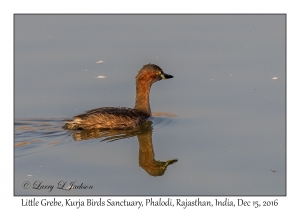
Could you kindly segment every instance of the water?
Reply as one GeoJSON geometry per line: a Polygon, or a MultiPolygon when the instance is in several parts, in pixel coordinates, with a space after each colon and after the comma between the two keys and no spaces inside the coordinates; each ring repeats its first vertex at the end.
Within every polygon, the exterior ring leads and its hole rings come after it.
{"type": "Polygon", "coordinates": [[[286,195],[285,88],[285,15],[131,15],[127,16],[107,15],[16,15],[15,20],[15,120],[14,159],[14,195],[21,195],[286,195]],[[64,120],[90,109],[107,106],[133,107],[135,95],[134,77],[141,66],[149,62],[157,64],[168,74],[174,75],[172,79],[155,83],[151,90],[150,101],[152,112],[156,114],[142,127],[132,131],[76,132],[63,130],[64,120]],[[103,64],[96,64],[100,60],[104,60],[103,64]]]}

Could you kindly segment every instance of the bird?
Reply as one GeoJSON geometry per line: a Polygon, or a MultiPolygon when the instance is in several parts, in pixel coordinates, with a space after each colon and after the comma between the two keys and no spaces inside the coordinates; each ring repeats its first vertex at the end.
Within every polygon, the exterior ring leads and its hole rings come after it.
{"type": "Polygon", "coordinates": [[[135,78],[136,80],[136,93],[135,104],[134,108],[118,107],[105,107],[93,109],[81,114],[74,116],[72,120],[67,121],[63,127],[63,129],[72,130],[81,130],[102,129],[100,130],[113,129],[120,130],[127,129],[131,129],[135,128],[140,125],[148,119],[151,115],[151,110],[149,101],[149,97],[150,91],[152,84],[158,81],[163,80],[170,79],[174,76],[164,73],[163,71],[158,65],[149,63],[143,66],[139,71],[135,78]]]}

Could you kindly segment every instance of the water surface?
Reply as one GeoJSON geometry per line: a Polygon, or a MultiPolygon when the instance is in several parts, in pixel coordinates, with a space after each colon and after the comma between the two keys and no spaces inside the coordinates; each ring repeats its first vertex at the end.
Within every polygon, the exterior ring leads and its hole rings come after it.
{"type": "Polygon", "coordinates": [[[285,195],[286,191],[285,91],[285,43],[285,15],[15,15],[15,96],[14,195],[285,195]],[[133,107],[135,96],[135,77],[139,69],[146,63],[155,63],[174,78],[153,84],[150,97],[151,111],[156,113],[144,127],[128,132],[71,132],[62,129],[65,120],[90,109],[107,106],[133,107]],[[82,190],[70,187],[72,182],[77,186],[85,186],[82,190]]]}

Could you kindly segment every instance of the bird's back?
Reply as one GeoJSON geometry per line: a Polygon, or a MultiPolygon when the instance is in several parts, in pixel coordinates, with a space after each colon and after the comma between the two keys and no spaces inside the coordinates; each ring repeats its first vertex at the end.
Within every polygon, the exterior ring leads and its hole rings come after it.
{"type": "Polygon", "coordinates": [[[100,129],[131,129],[143,123],[150,115],[135,109],[121,107],[117,108],[113,107],[104,107],[90,110],[82,114],[75,116],[74,119],[66,123],[66,124],[62,127],[66,129],[77,130],[100,129]]]}

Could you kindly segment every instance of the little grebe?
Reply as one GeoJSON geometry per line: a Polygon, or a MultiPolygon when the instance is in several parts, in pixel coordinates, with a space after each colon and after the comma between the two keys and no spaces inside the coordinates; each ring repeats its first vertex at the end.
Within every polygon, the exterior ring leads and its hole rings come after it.
{"type": "Polygon", "coordinates": [[[94,109],[88,111],[82,114],[75,116],[72,121],[68,121],[63,127],[65,129],[78,130],[101,129],[131,129],[145,122],[147,118],[151,116],[151,111],[149,101],[150,88],[153,83],[162,79],[169,79],[174,77],[164,73],[162,69],[158,66],[154,64],[148,64],[143,66],[138,73],[136,77],[136,99],[134,108],[127,108],[121,107],[117,108],[113,107],[106,107],[94,109]]]}

